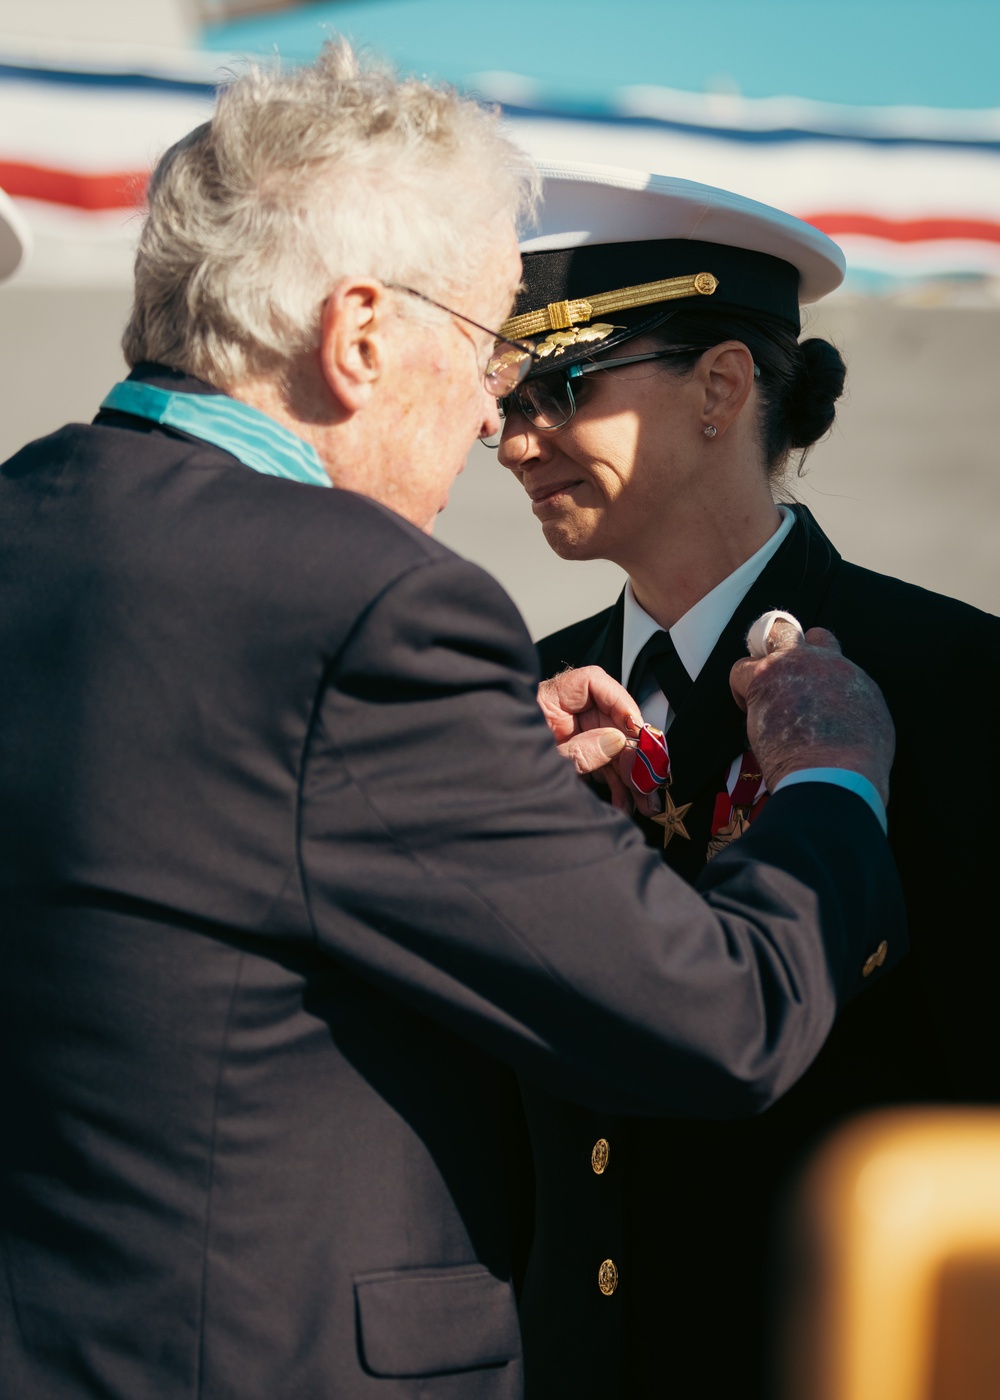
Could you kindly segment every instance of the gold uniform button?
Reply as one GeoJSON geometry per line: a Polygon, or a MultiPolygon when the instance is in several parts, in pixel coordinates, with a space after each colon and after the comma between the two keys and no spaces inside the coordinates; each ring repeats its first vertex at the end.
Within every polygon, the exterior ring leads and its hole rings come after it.
{"type": "Polygon", "coordinates": [[[591,1165],[595,1174],[602,1175],[608,1164],[610,1152],[609,1142],[605,1139],[600,1137],[594,1145],[591,1155],[591,1165]]]}
{"type": "Polygon", "coordinates": [[[598,1276],[598,1285],[601,1292],[606,1296],[611,1296],[617,1288],[619,1279],[617,1267],[612,1259],[606,1259],[600,1266],[598,1276]]]}
{"type": "Polygon", "coordinates": [[[888,952],[888,945],[886,940],[883,940],[872,955],[866,960],[862,968],[862,975],[865,979],[885,963],[888,952]]]}

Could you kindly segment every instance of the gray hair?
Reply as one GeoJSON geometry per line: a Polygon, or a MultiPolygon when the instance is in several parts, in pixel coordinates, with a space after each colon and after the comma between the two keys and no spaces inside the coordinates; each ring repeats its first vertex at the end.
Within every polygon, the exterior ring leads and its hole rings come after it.
{"type": "Polygon", "coordinates": [[[214,116],[171,148],[157,164],[148,189],[149,210],[135,260],[135,304],[121,344],[128,364],[155,360],[227,388],[254,374],[273,372],[318,342],[322,306],[332,286],[343,276],[370,276],[415,288],[440,300],[471,288],[501,216],[519,223],[533,213],[538,182],[525,156],[500,130],[497,113],[454,91],[413,79],[399,80],[384,65],[360,61],[344,41],[327,44],[315,64],[288,73],[254,67],[221,93],[214,116]]]}

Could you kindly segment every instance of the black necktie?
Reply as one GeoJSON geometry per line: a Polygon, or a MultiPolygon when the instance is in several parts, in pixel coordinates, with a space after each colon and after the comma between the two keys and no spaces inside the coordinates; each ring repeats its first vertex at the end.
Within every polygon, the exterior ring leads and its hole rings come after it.
{"type": "Polygon", "coordinates": [[[639,652],[629,674],[627,688],[634,698],[640,702],[651,689],[653,681],[661,689],[674,713],[678,712],[693,684],[692,680],[680,659],[669,633],[665,631],[658,631],[649,638],[639,652]]]}

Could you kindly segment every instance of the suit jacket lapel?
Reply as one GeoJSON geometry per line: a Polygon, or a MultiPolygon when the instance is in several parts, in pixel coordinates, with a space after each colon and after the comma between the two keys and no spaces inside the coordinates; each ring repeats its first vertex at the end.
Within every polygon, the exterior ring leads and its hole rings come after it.
{"type": "Polygon", "coordinates": [[[841,558],[805,506],[794,505],[796,523],[780,549],[738,605],[669,730],[669,743],[674,779],[674,797],[685,802],[746,747],[745,716],[732,698],[728,676],[734,662],[746,654],[745,637],[753,621],[763,612],[779,608],[793,612],[805,629],[810,627],[841,558]]]}
{"type": "Polygon", "coordinates": [[[620,680],[621,676],[624,616],[624,588],[612,608],[608,610],[604,623],[594,634],[592,639],[573,661],[573,666],[599,665],[613,677],[620,680]]]}

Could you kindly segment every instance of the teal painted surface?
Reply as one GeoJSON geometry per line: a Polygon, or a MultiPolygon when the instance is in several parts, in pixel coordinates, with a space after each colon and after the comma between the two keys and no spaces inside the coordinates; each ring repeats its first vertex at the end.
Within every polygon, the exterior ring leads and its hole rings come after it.
{"type": "Polygon", "coordinates": [[[468,86],[476,73],[500,70],[524,75],[538,83],[538,99],[604,105],[618,87],[649,83],[696,92],[709,90],[738,91],[747,97],[795,96],[839,103],[977,108],[1000,107],[1000,0],[495,0],[347,0],[213,26],[204,32],[204,46],[212,50],[281,55],[291,61],[309,61],[329,33],[340,32],[389,56],[403,69],[468,86]]]}

